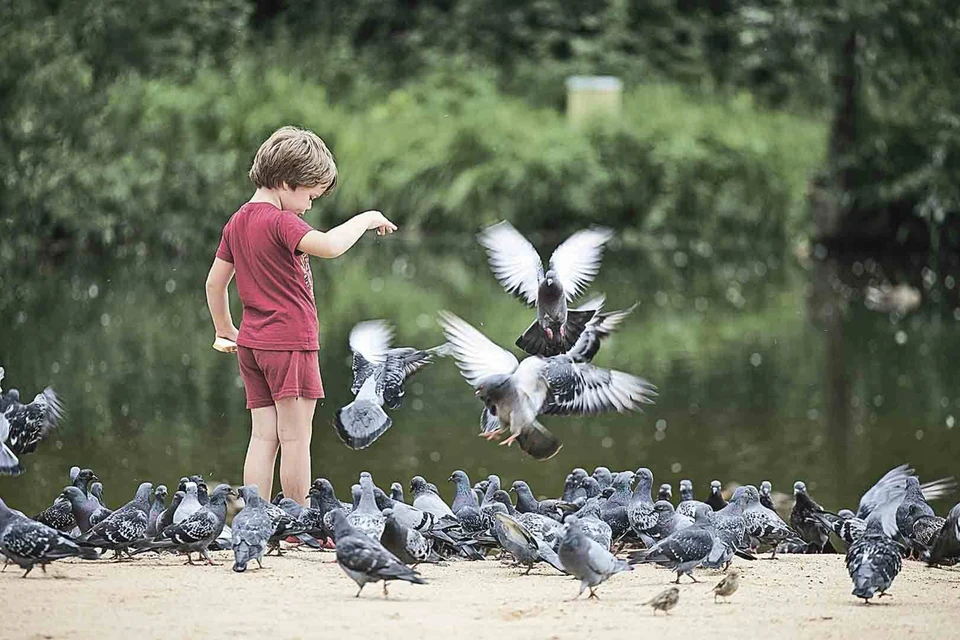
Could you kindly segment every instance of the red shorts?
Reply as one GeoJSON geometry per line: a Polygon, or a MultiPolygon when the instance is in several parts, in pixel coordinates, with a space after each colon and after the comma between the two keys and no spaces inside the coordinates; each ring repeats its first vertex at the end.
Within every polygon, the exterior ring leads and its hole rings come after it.
{"type": "Polygon", "coordinates": [[[278,351],[254,349],[240,346],[237,351],[240,372],[246,395],[248,409],[260,408],[274,405],[278,399],[289,397],[301,397],[315,399],[324,398],[324,394],[319,366],[318,351],[278,351]]]}

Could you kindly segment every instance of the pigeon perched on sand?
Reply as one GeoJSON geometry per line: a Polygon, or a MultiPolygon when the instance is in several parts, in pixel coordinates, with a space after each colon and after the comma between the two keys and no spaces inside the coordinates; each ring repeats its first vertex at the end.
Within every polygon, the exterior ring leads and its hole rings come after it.
{"type": "Polygon", "coordinates": [[[696,518],[693,525],[680,530],[658,542],[648,549],[633,552],[629,555],[630,563],[655,563],[676,572],[677,576],[675,583],[679,584],[681,576],[685,574],[694,582],[699,582],[693,575],[692,570],[702,563],[708,562],[714,565],[720,564],[725,553],[725,546],[718,536],[713,521],[711,508],[707,505],[699,505],[695,512],[696,518]]]}
{"type": "Polygon", "coordinates": [[[274,520],[266,511],[266,505],[260,496],[256,485],[246,485],[237,490],[244,503],[244,507],[234,518],[232,524],[232,547],[235,559],[232,571],[240,573],[245,571],[249,562],[254,559],[262,569],[262,559],[267,547],[267,541],[273,534],[276,526],[274,520]]]}
{"type": "Polygon", "coordinates": [[[135,498],[112,513],[105,519],[93,527],[77,540],[88,546],[110,549],[115,551],[115,557],[118,561],[122,559],[122,554],[135,542],[144,538],[148,522],[148,516],[150,507],[149,500],[153,487],[151,483],[145,482],[139,485],[135,498]]]}
{"type": "Polygon", "coordinates": [[[225,524],[227,496],[236,494],[229,484],[219,484],[210,495],[208,503],[185,519],[164,529],[152,540],[137,544],[137,550],[134,555],[151,550],[168,549],[187,554],[187,564],[193,565],[192,554],[197,553],[210,565],[217,565],[208,554],[208,547],[221,533],[225,524]]]}
{"type": "Polygon", "coordinates": [[[761,482],[759,490],[761,505],[772,511],[777,512],[772,498],[772,485],[770,481],[765,480],[761,482]]]}
{"type": "Polygon", "coordinates": [[[919,480],[916,476],[911,476],[906,479],[906,487],[904,496],[897,509],[897,527],[900,533],[908,539],[913,537],[914,523],[920,518],[926,516],[935,516],[935,512],[927,503],[922,493],[919,480]]]}
{"type": "Polygon", "coordinates": [[[719,568],[722,564],[726,569],[729,565],[734,554],[747,559],[754,560],[754,556],[744,551],[750,541],[747,535],[744,512],[747,505],[748,487],[742,486],[737,488],[726,507],[709,515],[714,523],[717,535],[725,545],[726,549],[719,563],[715,562],[711,559],[703,563],[706,568],[719,568]]]}
{"type": "Polygon", "coordinates": [[[397,502],[405,503],[403,488],[400,482],[393,482],[391,485],[391,491],[390,498],[397,502]]]}
{"type": "Polygon", "coordinates": [[[535,563],[545,561],[561,572],[566,572],[557,554],[547,543],[533,535],[530,531],[511,516],[497,511],[493,517],[492,531],[500,546],[514,557],[517,564],[527,566],[524,575],[529,573],[535,563]]]}
{"type": "Polygon", "coordinates": [[[927,561],[929,566],[951,566],[960,561],[960,502],[949,511],[943,526],[933,542],[927,561]]]}
{"type": "Polygon", "coordinates": [[[555,499],[537,500],[527,482],[521,480],[513,481],[510,491],[516,493],[517,497],[516,510],[521,513],[535,513],[546,516],[560,522],[566,514],[575,512],[578,508],[573,503],[555,499]]]}
{"type": "Polygon", "coordinates": [[[469,534],[481,533],[490,527],[491,521],[481,513],[480,507],[471,488],[468,476],[461,470],[457,470],[450,476],[449,481],[455,484],[455,496],[452,508],[456,518],[460,523],[464,531],[469,534]]]}
{"type": "Polygon", "coordinates": [[[99,504],[100,508],[90,516],[90,525],[94,526],[111,514],[113,511],[107,507],[103,497],[103,486],[101,482],[93,482],[90,486],[89,496],[96,500],[99,504]]]}
{"type": "Polygon", "coordinates": [[[300,544],[305,544],[312,549],[322,549],[323,545],[317,540],[326,538],[326,528],[323,523],[323,512],[320,508],[305,507],[292,499],[284,497],[280,499],[276,506],[293,520],[289,525],[290,535],[297,538],[300,544]]]}
{"type": "Polygon", "coordinates": [[[815,518],[813,514],[824,513],[824,509],[809,496],[805,483],[797,480],[794,485],[795,503],[790,516],[790,525],[807,544],[808,553],[837,553],[830,542],[828,528],[815,518]]]}
{"type": "Polygon", "coordinates": [[[391,427],[392,420],[383,409],[384,403],[390,409],[398,409],[402,405],[405,380],[430,363],[435,355],[442,354],[444,347],[422,350],[407,347],[391,348],[390,343],[393,336],[393,328],[384,320],[372,320],[359,323],[350,331],[349,343],[353,354],[351,391],[356,397],[352,402],[337,411],[335,415],[335,425],[338,436],[349,447],[357,450],[367,448],[391,427]]]}
{"type": "Polygon", "coordinates": [[[679,600],[679,590],[675,585],[664,590],[649,600],[642,604],[651,606],[655,615],[657,611],[663,611],[667,614],[676,606],[679,600]]]}
{"type": "MultiPolygon", "coordinates": [[[[693,499],[693,486],[691,480],[685,479],[680,481],[680,501],[676,507],[676,512],[681,515],[691,520],[695,520],[696,507],[700,505],[706,505],[712,509],[713,507],[704,502],[693,499]]],[[[716,481],[718,492],[720,486],[719,481],[716,481]]],[[[711,483],[711,496],[713,492],[713,486],[711,483]]],[[[723,496],[720,496],[721,501],[723,496]]]]}
{"type": "Polygon", "coordinates": [[[601,490],[611,486],[613,482],[613,475],[607,466],[599,466],[595,468],[592,476],[598,483],[601,490]]]}
{"type": "Polygon", "coordinates": [[[598,597],[595,592],[596,587],[617,573],[633,570],[627,562],[618,559],[606,549],[583,533],[576,517],[572,516],[567,519],[567,529],[560,546],[558,555],[561,563],[565,570],[580,580],[581,585],[577,598],[589,587],[591,599],[598,597]]]}
{"type": "Polygon", "coordinates": [[[710,494],[705,502],[715,511],[719,511],[728,505],[727,501],[723,498],[722,491],[722,486],[719,480],[712,480],[710,486],[710,494]]]}
{"type": "Polygon", "coordinates": [[[735,568],[731,568],[721,581],[712,589],[715,599],[715,604],[717,601],[717,597],[723,597],[725,601],[737,591],[739,586],[740,571],[735,568]]]}
{"type": "Polygon", "coordinates": [[[743,512],[747,535],[750,537],[753,547],[763,544],[771,545],[772,551],[771,558],[775,557],[778,544],[786,540],[798,537],[797,535],[777,513],[761,504],[759,491],[752,485],[746,485],[744,493],[745,506],[743,512]]]}
{"type": "Polygon", "coordinates": [[[45,573],[46,564],[62,558],[77,557],[85,559],[96,559],[100,556],[94,549],[81,547],[57,530],[28,518],[18,511],[11,510],[0,498],[0,552],[5,557],[7,562],[13,562],[26,571],[22,577],[26,577],[35,565],[40,564],[45,573]]]}
{"type": "Polygon", "coordinates": [[[347,516],[347,520],[353,528],[366,534],[374,540],[379,541],[384,529],[385,521],[383,515],[377,507],[373,490],[374,486],[371,474],[363,471],[360,476],[361,496],[358,506],[347,516]]]}
{"type": "Polygon", "coordinates": [[[185,492],[181,491],[176,491],[172,499],[170,506],[163,510],[158,516],[155,526],[157,532],[161,531],[173,523],[173,516],[185,497],[185,492]]]}
{"type": "Polygon", "coordinates": [[[451,509],[443,500],[438,493],[430,490],[426,481],[422,476],[414,476],[411,480],[410,488],[413,499],[412,503],[414,507],[426,512],[431,513],[438,519],[446,517],[455,517],[454,513],[451,509]]]}
{"type": "Polygon", "coordinates": [[[693,500],[693,485],[691,480],[687,479],[681,479],[679,484],[680,502],[689,501],[693,500]]]}
{"type": "Polygon", "coordinates": [[[653,474],[648,468],[639,468],[635,473],[636,483],[632,496],[627,509],[627,513],[630,524],[632,530],[638,533],[647,531],[656,526],[658,517],[655,511],[651,494],[653,481],[653,474]]]}
{"type": "Polygon", "coordinates": [[[558,547],[562,537],[563,527],[558,521],[537,513],[519,513],[513,506],[507,493],[501,489],[494,493],[493,499],[504,505],[508,515],[530,532],[539,542],[544,542],[553,550],[558,547]]]}
{"type": "Polygon", "coordinates": [[[0,476],[16,476],[22,474],[24,470],[18,458],[6,443],[10,432],[10,424],[6,417],[0,412],[0,476]]]}
{"type": "Polygon", "coordinates": [[[157,527],[157,522],[161,513],[166,509],[165,501],[168,491],[166,485],[159,485],[154,491],[154,498],[148,516],[148,525],[145,536],[150,537],[155,537],[160,531],[157,527]]]}
{"type": "Polygon", "coordinates": [[[693,525],[694,520],[688,517],[677,513],[671,503],[665,500],[659,500],[653,504],[656,521],[655,525],[641,533],[641,539],[646,543],[665,538],[682,529],[693,525]]]}
{"type": "Polygon", "coordinates": [[[468,323],[451,313],[440,311],[440,323],[451,346],[451,351],[465,380],[476,389],[476,394],[484,403],[484,434],[491,438],[509,430],[510,434],[501,444],[508,445],[516,440],[524,452],[539,460],[545,460],[556,454],[562,445],[558,438],[537,421],[538,415],[585,415],[615,410],[619,412],[639,410],[641,405],[652,403],[655,392],[653,386],[641,378],[626,373],[598,368],[590,364],[578,363],[563,355],[546,358],[531,355],[519,363],[514,355],[498,346],[468,323]]]}
{"type": "MultiPolygon", "coordinates": [[[[605,549],[609,550],[611,546],[613,538],[613,532],[611,527],[601,517],[601,503],[597,498],[587,501],[583,507],[575,514],[582,532],[588,537],[594,540],[605,549]]],[[[556,533],[562,533],[561,530],[556,533]]]]}
{"type": "MultiPolygon", "coordinates": [[[[73,514],[71,504],[61,493],[52,505],[37,515],[33,519],[65,533],[72,533],[77,526],[77,522],[73,514]]],[[[82,493],[86,494],[89,481],[96,477],[90,469],[81,469],[75,466],[70,469],[70,476],[71,486],[78,488],[82,493]]]]}
{"type": "Polygon", "coordinates": [[[408,565],[414,565],[431,560],[440,560],[433,552],[433,544],[431,539],[425,536],[419,531],[400,522],[394,509],[389,507],[382,512],[385,519],[385,527],[380,539],[382,545],[404,563],[408,565]]]}
{"type": "Polygon", "coordinates": [[[188,518],[194,513],[200,510],[202,506],[199,500],[198,493],[199,489],[197,483],[189,481],[184,484],[185,495],[173,516],[173,523],[177,524],[188,518]]]}
{"type": "Polygon", "coordinates": [[[93,526],[90,521],[91,516],[101,508],[98,501],[95,498],[89,497],[80,489],[75,486],[64,487],[61,497],[65,499],[69,502],[72,514],[81,533],[85,533],[93,526]]]}
{"type": "Polygon", "coordinates": [[[628,505],[632,495],[631,487],[634,475],[633,471],[623,471],[616,475],[613,482],[614,494],[601,505],[601,519],[611,527],[614,541],[620,538],[631,529],[628,513],[628,505]]]}
{"type": "Polygon", "coordinates": [[[906,492],[906,479],[901,478],[886,492],[887,503],[873,508],[866,520],[866,528],[863,535],[849,548],[846,557],[846,564],[854,586],[853,594],[867,603],[877,594],[883,597],[902,567],[899,545],[892,539],[900,534],[897,529],[897,509],[906,492]]]}
{"type": "Polygon", "coordinates": [[[416,571],[406,566],[394,555],[384,548],[381,543],[351,526],[346,517],[341,510],[333,510],[333,515],[337,562],[341,569],[360,587],[355,597],[359,597],[366,583],[382,581],[384,597],[388,596],[387,581],[401,580],[417,584],[427,583],[416,571]]]}
{"type": "Polygon", "coordinates": [[[672,502],[672,486],[668,483],[664,483],[660,485],[657,496],[657,501],[663,501],[672,502]]]}
{"type": "Polygon", "coordinates": [[[501,490],[501,485],[499,476],[493,474],[487,477],[487,488],[483,499],[479,507],[481,515],[488,524],[488,526],[493,524],[493,516],[497,513],[508,513],[507,507],[500,502],[494,499],[496,492],[501,490]]]}
{"type": "Polygon", "coordinates": [[[387,509],[392,509],[394,513],[394,517],[404,526],[423,532],[432,529],[438,519],[431,513],[423,511],[415,507],[393,499],[388,496],[380,489],[375,487],[374,492],[377,507],[382,512],[387,509]]]}
{"type": "Polygon", "coordinates": [[[479,242],[487,251],[491,268],[495,276],[507,292],[515,295],[529,305],[537,307],[537,318],[517,340],[516,345],[531,355],[551,356],[567,352],[576,342],[588,321],[594,316],[596,309],[569,309],[567,304],[580,295],[593,279],[599,270],[603,247],[613,236],[612,231],[600,228],[579,231],[570,237],[553,251],[546,273],[536,249],[508,222],[504,221],[487,228],[478,235],[479,242]]]}
{"type": "Polygon", "coordinates": [[[19,394],[11,392],[0,394],[0,413],[5,416],[9,424],[9,428],[5,441],[11,452],[18,457],[35,452],[39,443],[55,428],[64,415],[62,405],[56,393],[48,387],[34,398],[30,404],[20,404],[19,394]]]}
{"type": "Polygon", "coordinates": [[[352,511],[352,506],[341,501],[337,497],[331,482],[324,477],[315,479],[309,492],[312,504],[323,512],[322,518],[324,526],[327,530],[328,536],[333,536],[333,512],[338,510],[343,511],[345,515],[352,511]]]}

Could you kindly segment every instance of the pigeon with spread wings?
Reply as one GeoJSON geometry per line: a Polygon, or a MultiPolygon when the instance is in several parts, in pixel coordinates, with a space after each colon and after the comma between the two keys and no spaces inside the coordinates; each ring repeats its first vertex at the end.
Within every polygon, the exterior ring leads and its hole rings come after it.
{"type": "Polygon", "coordinates": [[[537,421],[540,414],[583,415],[615,410],[621,412],[640,409],[641,405],[651,403],[656,394],[653,386],[643,379],[623,372],[603,369],[590,364],[577,362],[567,354],[546,358],[531,356],[519,361],[514,355],[498,346],[468,323],[450,312],[440,311],[439,320],[461,373],[486,406],[483,413],[484,435],[491,439],[508,430],[511,435],[501,443],[508,445],[516,440],[524,452],[539,460],[545,460],[556,454],[562,446],[558,438],[537,421]]]}
{"type": "Polygon", "coordinates": [[[530,355],[551,356],[568,352],[577,341],[582,331],[598,310],[587,306],[577,309],[569,309],[567,304],[580,295],[598,273],[604,246],[613,236],[611,229],[593,228],[576,232],[560,245],[552,254],[546,272],[536,249],[509,222],[503,221],[484,229],[478,236],[479,242],[487,251],[491,268],[495,276],[507,292],[514,294],[529,305],[537,307],[537,318],[515,343],[530,355]]]}
{"type": "Polygon", "coordinates": [[[335,418],[336,431],[341,440],[352,449],[362,449],[368,447],[392,425],[392,420],[383,409],[384,404],[391,409],[397,409],[402,405],[405,380],[430,362],[434,356],[443,355],[443,346],[425,350],[406,347],[391,348],[390,343],[393,336],[393,328],[384,320],[372,320],[359,323],[351,330],[349,342],[353,355],[353,379],[351,391],[356,397],[354,401],[337,411],[335,418]]]}

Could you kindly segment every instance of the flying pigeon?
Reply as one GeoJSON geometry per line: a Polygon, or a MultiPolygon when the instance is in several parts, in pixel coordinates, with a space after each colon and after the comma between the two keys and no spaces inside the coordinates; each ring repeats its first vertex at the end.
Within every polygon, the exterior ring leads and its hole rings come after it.
{"type": "Polygon", "coordinates": [[[500,444],[508,445],[517,440],[524,451],[536,459],[545,460],[556,454],[562,445],[554,435],[537,421],[539,414],[584,415],[613,410],[621,412],[640,409],[641,404],[651,403],[655,393],[653,387],[644,380],[630,374],[598,368],[590,364],[578,363],[563,355],[546,358],[531,355],[519,363],[514,355],[499,347],[471,325],[450,312],[440,311],[440,322],[451,345],[451,350],[464,377],[484,403],[484,433],[491,438],[503,431],[510,431],[510,436],[500,444]]]}
{"type": "Polygon", "coordinates": [[[335,415],[335,425],[338,436],[351,449],[365,449],[390,428],[392,421],[383,408],[384,403],[390,409],[400,409],[403,400],[405,380],[431,362],[434,356],[443,354],[445,346],[422,350],[407,347],[389,348],[394,329],[384,320],[372,320],[359,323],[351,330],[349,342],[353,355],[353,380],[351,391],[356,397],[354,401],[337,411],[335,415]]]}
{"type": "Polygon", "coordinates": [[[354,528],[341,510],[333,510],[333,515],[337,563],[343,570],[359,587],[356,597],[358,597],[366,583],[382,581],[384,597],[388,596],[387,581],[402,580],[417,584],[425,584],[425,580],[415,571],[405,565],[394,555],[384,548],[380,542],[354,528]]]}
{"type": "Polygon", "coordinates": [[[549,266],[545,273],[538,252],[509,222],[503,221],[487,228],[478,235],[479,242],[487,251],[492,271],[505,290],[537,309],[537,318],[517,340],[516,345],[531,355],[552,356],[567,352],[577,341],[588,322],[597,313],[595,308],[569,309],[567,304],[580,295],[598,273],[604,245],[613,237],[613,231],[601,228],[594,228],[577,232],[556,248],[550,259],[549,266]]]}
{"type": "Polygon", "coordinates": [[[565,570],[580,580],[581,585],[577,598],[589,587],[591,598],[597,598],[595,591],[596,587],[616,573],[633,570],[627,562],[618,559],[606,549],[583,533],[576,517],[571,515],[566,523],[568,527],[560,546],[558,555],[565,570]]]}
{"type": "Polygon", "coordinates": [[[0,552],[7,560],[26,570],[22,577],[26,577],[37,563],[45,571],[46,564],[62,558],[75,557],[86,559],[96,559],[100,556],[94,549],[81,547],[57,530],[28,518],[21,513],[8,508],[0,498],[0,552]]]}
{"type": "Polygon", "coordinates": [[[6,443],[10,432],[10,424],[4,414],[0,413],[0,476],[16,476],[22,474],[24,470],[18,458],[6,443]]]}
{"type": "Polygon", "coordinates": [[[17,456],[33,453],[39,444],[57,425],[64,415],[62,405],[56,393],[49,387],[36,396],[31,403],[24,405],[19,402],[19,394],[13,390],[6,393],[0,393],[0,414],[4,415],[9,423],[9,430],[5,440],[10,450],[17,456]]]}
{"type": "MultiPolygon", "coordinates": [[[[856,514],[857,517],[865,520],[875,508],[887,503],[890,495],[898,492],[901,488],[901,482],[914,475],[914,470],[907,464],[903,464],[890,470],[882,477],[861,497],[856,514]]],[[[953,491],[957,485],[956,481],[950,477],[935,480],[921,485],[921,490],[924,500],[931,501],[943,497],[953,491]]]]}
{"type": "Polygon", "coordinates": [[[262,558],[266,550],[268,540],[274,533],[276,526],[274,520],[266,511],[264,502],[260,496],[256,485],[246,485],[237,490],[244,503],[244,508],[234,517],[231,528],[232,536],[232,547],[235,559],[232,571],[240,573],[245,571],[249,562],[254,559],[262,569],[262,558]]]}

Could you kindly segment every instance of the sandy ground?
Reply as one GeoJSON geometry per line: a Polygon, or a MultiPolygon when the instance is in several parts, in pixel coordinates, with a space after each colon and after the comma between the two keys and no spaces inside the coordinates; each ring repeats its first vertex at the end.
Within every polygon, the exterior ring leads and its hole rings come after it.
{"type": "Polygon", "coordinates": [[[280,558],[266,558],[264,569],[235,575],[230,569],[230,553],[213,554],[222,567],[184,566],[178,557],[144,557],[125,563],[63,561],[50,565],[46,577],[37,568],[26,580],[12,567],[0,575],[0,638],[33,639],[62,638],[137,639],[269,637],[273,640],[285,638],[369,638],[380,632],[387,638],[620,638],[641,634],[651,637],[824,638],[960,637],[960,570],[929,569],[917,562],[907,562],[891,589],[892,597],[867,606],[850,595],[851,584],[840,556],[786,556],[778,560],[740,561],[741,587],[728,604],[715,604],[710,591],[720,574],[699,571],[700,585],[682,580],[679,604],[669,617],[641,605],[668,585],[674,575],[656,567],[639,566],[631,573],[619,574],[599,588],[600,601],[574,600],[579,584],[544,565],[528,576],[494,560],[421,567],[429,585],[390,584],[390,598],[384,601],[380,585],[368,585],[359,599],[354,585],[337,566],[333,552],[293,551],[280,558]]]}

